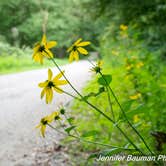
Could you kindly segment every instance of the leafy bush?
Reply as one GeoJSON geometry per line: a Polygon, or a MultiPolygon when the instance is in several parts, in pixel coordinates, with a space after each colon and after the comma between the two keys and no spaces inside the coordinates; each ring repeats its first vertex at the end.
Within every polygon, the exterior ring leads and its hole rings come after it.
{"type": "Polygon", "coordinates": [[[164,0],[150,0],[152,1],[146,0],[142,1],[138,0],[124,0],[126,1],[120,0],[88,0],[84,2],[83,3],[90,16],[91,13],[92,19],[94,19],[95,18],[101,20],[104,16],[105,20],[105,26],[106,28],[108,24],[112,24],[112,23],[116,25],[116,29],[118,29],[119,25],[123,23],[123,24],[132,25],[136,25],[141,33],[140,37],[144,39],[146,45],[150,46],[151,49],[155,50],[160,49],[162,50],[161,54],[165,57],[166,52],[165,48],[166,38],[166,30],[165,32],[166,24],[166,4],[164,0]]]}
{"type": "Polygon", "coordinates": [[[32,53],[32,51],[27,47],[21,49],[17,47],[12,46],[9,44],[4,42],[0,42],[0,48],[1,52],[0,56],[25,56],[29,54],[30,56],[32,53]]]}

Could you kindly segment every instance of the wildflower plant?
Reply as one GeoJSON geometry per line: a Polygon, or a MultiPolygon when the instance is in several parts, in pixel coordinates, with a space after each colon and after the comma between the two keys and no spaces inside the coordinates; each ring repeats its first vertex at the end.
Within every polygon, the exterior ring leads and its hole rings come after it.
{"type": "MultiPolygon", "coordinates": [[[[66,76],[54,59],[53,53],[49,49],[57,44],[54,42],[47,42],[44,34],[42,40],[42,41],[36,45],[35,44],[33,59],[38,62],[43,63],[43,58],[49,58],[57,68],[59,70],[59,74],[54,77],[52,71],[48,68],[48,77],[46,81],[39,83],[39,87],[42,88],[41,97],[42,99],[45,95],[47,104],[51,103],[53,96],[53,92],[64,93],[69,96],[86,104],[94,111],[98,113],[110,123],[114,125],[117,129],[128,142],[128,146],[121,147],[113,145],[100,142],[96,142],[90,141],[86,139],[85,135],[92,135],[95,133],[92,131],[88,133],[84,133],[84,137],[78,131],[76,127],[73,123],[73,117],[68,116],[67,113],[66,108],[63,107],[47,116],[41,119],[40,124],[36,127],[40,129],[41,133],[44,138],[47,125],[56,131],[83,142],[90,143],[102,146],[107,147],[107,153],[111,155],[112,154],[116,154],[112,152],[115,150],[119,152],[136,152],[142,155],[156,155],[151,149],[141,134],[136,128],[130,121],[127,116],[125,110],[120,103],[118,98],[111,87],[112,75],[103,73],[103,62],[104,61],[100,60],[95,64],[89,60],[87,60],[91,63],[92,67],[90,70],[94,72],[98,77],[97,81],[100,87],[98,93],[92,92],[85,96],[80,93],[74,86],[66,76]],[[124,122],[128,125],[135,135],[143,144],[144,148],[140,147],[138,141],[133,141],[126,133],[122,128],[120,124],[121,119],[115,115],[115,111],[112,105],[112,99],[116,102],[121,112],[122,117],[124,122]],[[96,97],[102,93],[107,93],[107,98],[109,105],[109,113],[104,110],[91,103],[89,99],[91,96],[96,97]],[[71,87],[75,91],[76,95],[65,91],[60,88],[63,84],[71,87]],[[55,121],[59,121],[62,129],[58,131],[55,125],[51,123],[55,121]],[[67,123],[67,125],[63,125],[63,123],[67,123]],[[63,80],[59,79],[63,77],[63,80]],[[60,120],[63,119],[63,121],[60,120]]],[[[83,47],[90,45],[90,41],[84,41],[80,38],[75,42],[71,46],[67,51],[69,54],[69,60],[70,62],[74,60],[79,60],[79,54],[87,55],[88,51],[83,47]]],[[[141,97],[141,93],[137,93],[130,96],[130,100],[135,100],[141,97]]],[[[129,73],[132,70],[133,66],[131,67],[129,60],[126,60],[126,69],[129,73]]],[[[123,25],[119,28],[126,33],[128,27],[123,25]]],[[[143,66],[143,62],[139,62],[135,65],[139,68],[143,66]]],[[[98,153],[91,156],[91,158],[96,157],[102,153],[98,153]]],[[[138,121],[138,117],[135,117],[135,121],[138,121]]]]}

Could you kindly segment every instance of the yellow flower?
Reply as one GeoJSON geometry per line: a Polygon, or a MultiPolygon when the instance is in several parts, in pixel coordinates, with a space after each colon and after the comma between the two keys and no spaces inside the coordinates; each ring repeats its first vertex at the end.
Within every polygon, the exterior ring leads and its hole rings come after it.
{"type": "Polygon", "coordinates": [[[134,60],[138,59],[138,57],[136,56],[132,56],[131,59],[134,60]]]}
{"type": "Polygon", "coordinates": [[[150,123],[143,122],[142,125],[143,128],[146,128],[151,126],[150,123]]]}
{"type": "Polygon", "coordinates": [[[43,58],[45,57],[49,58],[53,58],[53,54],[52,53],[49,49],[55,46],[56,46],[57,42],[56,41],[52,41],[48,42],[46,40],[46,36],[44,33],[41,41],[41,42],[36,43],[33,50],[34,51],[33,56],[34,61],[39,62],[42,64],[43,64],[43,58]]]}
{"type": "Polygon", "coordinates": [[[60,115],[60,113],[56,111],[50,114],[51,121],[52,120],[57,120],[61,119],[59,115],[60,115]]]}
{"type": "Polygon", "coordinates": [[[129,97],[131,100],[135,100],[141,97],[141,93],[138,93],[129,97]]]}
{"type": "Polygon", "coordinates": [[[115,50],[112,50],[111,53],[116,56],[118,56],[119,52],[115,50]]]}
{"type": "Polygon", "coordinates": [[[50,114],[51,115],[45,116],[45,117],[41,119],[40,124],[36,126],[36,128],[40,128],[41,135],[44,137],[45,137],[45,134],[46,126],[52,122],[53,120],[57,120],[61,119],[59,115],[59,112],[56,111],[50,114]]]}
{"type": "Polygon", "coordinates": [[[133,119],[134,123],[137,123],[140,119],[138,115],[134,115],[133,119]]]}
{"type": "Polygon", "coordinates": [[[50,104],[53,98],[53,90],[54,90],[59,93],[63,93],[63,90],[59,88],[59,85],[64,85],[68,83],[66,80],[59,80],[63,75],[64,71],[60,73],[52,79],[53,72],[52,74],[52,72],[49,68],[48,71],[48,79],[45,81],[41,83],[39,83],[39,87],[43,88],[42,92],[41,93],[41,98],[45,97],[43,96],[46,95],[46,101],[47,105],[49,102],[50,104]]]}
{"type": "Polygon", "coordinates": [[[46,126],[53,121],[52,117],[51,116],[47,116],[43,118],[42,118],[39,125],[36,126],[36,128],[40,128],[41,135],[44,137],[45,137],[45,134],[46,126]]]}
{"type": "Polygon", "coordinates": [[[123,24],[120,25],[120,30],[125,31],[128,29],[128,26],[127,26],[123,24]]]}
{"type": "Polygon", "coordinates": [[[133,68],[133,64],[129,64],[126,66],[126,70],[131,70],[133,68]]]}
{"type": "Polygon", "coordinates": [[[142,62],[138,62],[136,65],[136,66],[138,69],[142,67],[143,65],[144,67],[144,63],[142,62]]]}
{"type": "Polygon", "coordinates": [[[99,60],[96,64],[91,70],[92,71],[98,73],[103,69],[101,68],[103,64],[103,61],[101,60],[99,60]]]}
{"type": "Polygon", "coordinates": [[[70,52],[69,57],[69,61],[72,62],[73,60],[77,60],[78,62],[79,58],[79,53],[85,55],[89,54],[88,53],[88,51],[82,47],[85,46],[86,46],[90,44],[90,42],[89,41],[85,41],[81,42],[83,40],[80,38],[70,47],[69,48],[67,51],[68,52],[70,52]]]}
{"type": "Polygon", "coordinates": [[[131,75],[127,74],[125,77],[126,81],[127,80],[129,79],[131,75]]]}

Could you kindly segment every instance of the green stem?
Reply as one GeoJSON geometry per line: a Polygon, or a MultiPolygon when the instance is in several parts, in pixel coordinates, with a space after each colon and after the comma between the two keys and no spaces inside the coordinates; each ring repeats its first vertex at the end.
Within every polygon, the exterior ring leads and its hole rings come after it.
{"type": "Polygon", "coordinates": [[[94,68],[95,66],[96,65],[92,63],[94,62],[90,62],[92,61],[87,58],[88,61],[94,68]]]}
{"type": "Polygon", "coordinates": [[[109,102],[110,109],[114,120],[115,122],[115,116],[113,110],[112,103],[111,102],[111,98],[109,92],[108,87],[106,87],[108,100],[109,102]]]}
{"type": "MultiPolygon", "coordinates": [[[[95,144],[108,147],[113,148],[118,148],[128,150],[134,150],[136,149],[123,148],[125,147],[111,146],[111,145],[98,142],[97,142],[86,140],[78,136],[76,136],[71,134],[67,134],[68,137],[69,136],[75,138],[84,142],[95,144]]],[[[51,124],[47,124],[49,127],[64,135],[65,134],[67,133],[65,133],[63,132],[58,130],[53,126],[51,124]]]]}
{"type": "Polygon", "coordinates": [[[74,91],[82,98],[83,96],[78,92],[67,78],[58,65],[52,57],[51,59],[55,65],[62,74],[63,76],[69,84],[74,91]]]}
{"type": "Polygon", "coordinates": [[[73,95],[66,91],[62,90],[57,87],[54,86],[55,89],[59,90],[68,95],[69,95],[69,96],[81,101],[81,99],[73,95]]]}
{"type": "MultiPolygon", "coordinates": [[[[123,135],[129,142],[134,148],[142,154],[144,154],[130,139],[126,134],[127,133],[123,132],[123,130],[117,125],[115,125],[116,127],[123,135]]],[[[84,101],[98,112],[103,115],[106,119],[110,121],[114,124],[116,124],[113,120],[99,109],[87,101],[85,99],[84,101]]]]}
{"type": "MultiPolygon", "coordinates": [[[[68,122],[69,125],[72,126],[72,123],[71,122],[67,120],[67,117],[64,113],[65,118],[68,122]]],[[[77,128],[75,128],[73,129],[77,136],[79,136],[79,132],[75,129],[77,128]]]]}
{"type": "Polygon", "coordinates": [[[122,107],[118,100],[111,87],[110,88],[111,92],[113,95],[121,110],[124,115],[124,116],[128,123],[131,127],[141,139],[146,147],[152,155],[155,155],[151,150],[142,136],[137,130],[131,123],[128,119],[125,112],[122,107]]]}
{"type": "MultiPolygon", "coordinates": [[[[106,80],[105,80],[112,94],[119,106],[125,118],[130,126],[136,133],[141,139],[146,147],[153,156],[154,154],[149,147],[142,136],[141,135],[137,130],[131,123],[128,119],[124,110],[123,109],[116,96],[112,89],[109,85],[106,80]]],[[[100,71],[100,74],[103,78],[104,80],[104,77],[102,73],[100,71]]]]}
{"type": "Polygon", "coordinates": [[[104,144],[99,142],[95,142],[83,139],[84,138],[78,137],[70,134],[68,135],[74,138],[78,139],[84,142],[95,144],[99,145],[113,148],[117,148],[127,150],[134,150],[136,149],[123,148],[125,147],[112,146],[108,144],[104,144]]]}
{"type": "MultiPolygon", "coordinates": [[[[90,103],[86,100],[84,98],[74,87],[67,78],[57,64],[53,58],[51,58],[51,59],[60,72],[62,73],[64,78],[68,81],[69,84],[76,93],[80,96],[82,100],[88,104],[90,106],[95,109],[98,113],[102,114],[105,118],[114,124],[116,123],[108,116],[99,109],[92,104],[90,103]]],[[[116,124],[117,129],[124,135],[124,136],[130,143],[131,145],[132,143],[133,147],[141,153],[143,154],[143,153],[130,139],[121,129],[118,125],[118,128],[116,124]]],[[[70,96],[72,97],[71,94],[70,96]]]]}
{"type": "Polygon", "coordinates": [[[62,134],[65,134],[61,131],[60,131],[56,128],[52,126],[52,125],[48,123],[47,126],[48,126],[53,129],[62,134]]]}
{"type": "MultiPolygon", "coordinates": [[[[111,96],[110,98],[108,87],[106,87],[108,100],[110,108],[113,118],[114,122],[115,120],[115,115],[114,114],[112,105],[111,100],[111,96]]],[[[88,61],[94,68],[95,66],[91,60],[87,58],[88,61]]],[[[104,80],[106,83],[107,85],[107,82],[103,76],[102,76],[104,80]]]]}

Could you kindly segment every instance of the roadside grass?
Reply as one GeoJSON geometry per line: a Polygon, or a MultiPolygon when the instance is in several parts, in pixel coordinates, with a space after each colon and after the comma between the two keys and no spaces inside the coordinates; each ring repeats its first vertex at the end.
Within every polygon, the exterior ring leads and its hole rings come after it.
{"type": "MultiPolygon", "coordinates": [[[[52,67],[54,66],[50,60],[46,59],[45,60],[43,65],[41,65],[33,61],[31,56],[25,56],[19,55],[21,56],[17,56],[11,55],[13,56],[0,56],[0,74],[5,74],[9,73],[20,72],[30,70],[37,69],[41,68],[52,67]]],[[[59,59],[57,58],[55,59],[59,65],[63,65],[67,63],[69,61],[66,59],[59,59]]]]}

